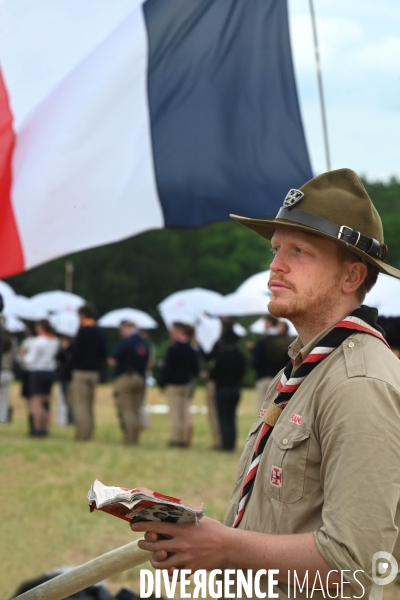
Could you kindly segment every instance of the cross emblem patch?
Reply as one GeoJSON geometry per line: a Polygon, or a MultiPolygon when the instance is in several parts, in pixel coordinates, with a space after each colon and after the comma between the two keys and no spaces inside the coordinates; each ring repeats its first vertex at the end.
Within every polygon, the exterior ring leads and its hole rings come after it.
{"type": "Polygon", "coordinates": [[[290,189],[284,200],[283,205],[283,207],[287,208],[291,208],[292,207],[297,203],[304,197],[304,193],[299,190],[295,189],[290,189]]]}
{"type": "Polygon", "coordinates": [[[277,487],[282,487],[282,470],[280,467],[272,466],[270,477],[270,480],[271,484],[277,487]]]}

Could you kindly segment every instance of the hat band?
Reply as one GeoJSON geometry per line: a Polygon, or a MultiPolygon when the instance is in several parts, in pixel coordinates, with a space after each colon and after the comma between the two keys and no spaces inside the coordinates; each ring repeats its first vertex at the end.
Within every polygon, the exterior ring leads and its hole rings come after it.
{"type": "Polygon", "coordinates": [[[387,254],[387,246],[381,243],[376,239],[362,235],[359,231],[356,231],[345,225],[339,226],[335,223],[315,215],[298,209],[281,207],[275,219],[282,219],[306,226],[336,238],[363,251],[371,257],[384,261],[387,254]]]}

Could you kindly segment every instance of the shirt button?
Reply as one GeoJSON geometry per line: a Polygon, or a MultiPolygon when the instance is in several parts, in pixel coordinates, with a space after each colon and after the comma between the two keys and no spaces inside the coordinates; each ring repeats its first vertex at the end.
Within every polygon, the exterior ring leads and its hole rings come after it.
{"type": "Polygon", "coordinates": [[[286,438],[284,438],[282,442],[285,446],[288,442],[288,439],[286,438]]]}
{"type": "Polygon", "coordinates": [[[352,341],[351,340],[348,344],[349,347],[352,348],[355,346],[354,342],[352,341]]]}

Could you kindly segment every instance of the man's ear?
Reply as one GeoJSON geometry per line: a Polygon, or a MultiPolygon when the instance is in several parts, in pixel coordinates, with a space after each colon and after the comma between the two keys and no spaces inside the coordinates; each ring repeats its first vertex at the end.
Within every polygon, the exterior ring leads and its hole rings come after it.
{"type": "Polygon", "coordinates": [[[343,283],[343,292],[348,294],[353,293],[360,287],[367,277],[368,271],[367,265],[361,261],[356,261],[358,262],[347,263],[346,269],[347,269],[343,283]]]}

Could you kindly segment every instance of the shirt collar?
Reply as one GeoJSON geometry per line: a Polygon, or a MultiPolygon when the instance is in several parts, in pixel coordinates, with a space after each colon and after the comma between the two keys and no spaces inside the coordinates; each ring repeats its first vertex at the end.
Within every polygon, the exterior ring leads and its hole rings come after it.
{"type": "Polygon", "coordinates": [[[300,337],[298,337],[289,345],[288,350],[289,357],[292,359],[294,368],[297,368],[317,345],[320,340],[332,330],[335,326],[341,319],[333,324],[332,324],[322,331],[314,338],[310,342],[304,346],[302,341],[300,337]]]}

